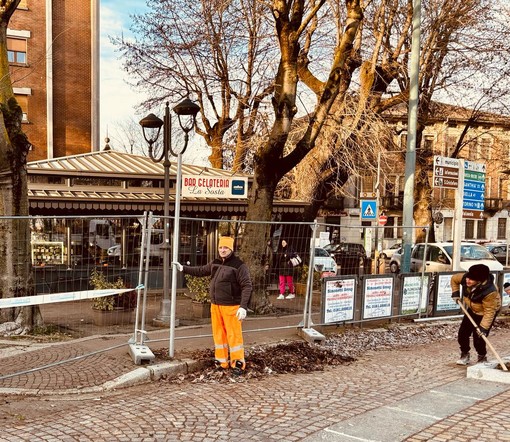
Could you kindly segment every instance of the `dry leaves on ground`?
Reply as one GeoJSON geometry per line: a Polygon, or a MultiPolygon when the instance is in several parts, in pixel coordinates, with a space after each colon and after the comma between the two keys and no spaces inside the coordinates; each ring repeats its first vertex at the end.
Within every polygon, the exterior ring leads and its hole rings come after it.
{"type": "MultiPolygon", "coordinates": [[[[171,383],[194,382],[245,382],[250,379],[256,379],[271,375],[289,373],[303,373],[323,370],[327,366],[347,364],[368,352],[386,350],[396,348],[405,348],[445,340],[456,340],[459,323],[427,323],[425,324],[395,325],[387,328],[369,329],[344,329],[342,333],[329,334],[322,345],[312,344],[302,341],[298,341],[266,346],[252,346],[246,352],[247,365],[245,373],[241,376],[233,376],[230,370],[216,370],[213,363],[214,355],[212,349],[200,350],[190,353],[189,358],[202,362],[203,369],[197,372],[169,379],[171,383]]],[[[495,324],[494,331],[500,328],[510,328],[510,324],[506,321],[497,320],[495,324]]],[[[165,358],[166,349],[161,349],[154,352],[159,358],[165,358]]]]}

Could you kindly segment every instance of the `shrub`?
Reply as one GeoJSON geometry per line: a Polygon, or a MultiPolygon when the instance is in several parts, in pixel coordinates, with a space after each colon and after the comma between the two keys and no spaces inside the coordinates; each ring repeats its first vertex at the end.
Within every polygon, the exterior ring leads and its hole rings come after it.
{"type": "Polygon", "coordinates": [[[197,302],[204,303],[210,302],[209,297],[209,288],[211,280],[210,276],[198,277],[187,274],[186,273],[185,278],[187,287],[190,292],[193,296],[193,300],[197,302]]]}
{"type": "MultiPolygon", "coordinates": [[[[116,308],[133,309],[136,305],[136,290],[126,292],[119,294],[110,296],[106,296],[92,299],[92,308],[98,310],[111,311],[116,308]]],[[[91,286],[98,290],[103,289],[128,288],[120,276],[113,282],[109,281],[103,273],[94,269],[91,273],[89,281],[91,286]]]]}

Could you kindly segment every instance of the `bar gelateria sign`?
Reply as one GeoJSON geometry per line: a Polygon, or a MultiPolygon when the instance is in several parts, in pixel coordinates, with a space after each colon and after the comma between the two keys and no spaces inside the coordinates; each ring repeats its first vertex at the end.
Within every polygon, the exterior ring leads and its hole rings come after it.
{"type": "Polygon", "coordinates": [[[182,180],[182,197],[210,198],[230,198],[243,199],[247,198],[248,182],[248,177],[237,177],[189,175],[183,175],[182,180]]]}

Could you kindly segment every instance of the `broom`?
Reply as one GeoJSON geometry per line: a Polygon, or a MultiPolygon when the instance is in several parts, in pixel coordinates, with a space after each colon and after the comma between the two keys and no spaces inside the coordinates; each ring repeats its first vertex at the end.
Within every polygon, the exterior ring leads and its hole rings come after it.
{"type": "Polygon", "coordinates": [[[470,315],[460,299],[456,299],[456,301],[466,316],[468,318],[475,328],[477,332],[482,338],[493,353],[501,366],[503,371],[508,371],[508,369],[506,365],[487,338],[480,330],[478,326],[471,316],[470,315]]]}

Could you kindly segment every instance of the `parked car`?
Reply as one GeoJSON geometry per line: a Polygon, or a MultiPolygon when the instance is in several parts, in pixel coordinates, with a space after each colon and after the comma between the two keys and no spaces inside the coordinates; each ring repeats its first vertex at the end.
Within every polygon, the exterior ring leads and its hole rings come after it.
{"type": "Polygon", "coordinates": [[[495,256],[498,261],[504,265],[506,265],[507,261],[507,245],[503,243],[487,243],[482,245],[491,253],[495,256]]]}
{"type": "Polygon", "coordinates": [[[403,251],[402,247],[401,247],[393,253],[390,260],[389,266],[390,272],[395,273],[399,273],[401,264],[401,260],[403,251]]]}
{"type": "Polygon", "coordinates": [[[315,247],[314,264],[316,269],[322,272],[333,272],[336,276],[337,270],[337,264],[334,259],[328,251],[321,247],[315,247]]]}
{"type": "MultiPolygon", "coordinates": [[[[412,250],[411,255],[410,272],[421,272],[423,265],[425,249],[426,249],[425,272],[434,272],[451,271],[453,264],[453,243],[448,242],[446,243],[432,243],[428,244],[420,243],[415,245],[412,250]]],[[[478,244],[473,243],[463,242],[460,247],[460,271],[467,271],[473,264],[484,264],[488,266],[490,270],[495,271],[503,270],[503,265],[484,247],[478,244]]],[[[390,265],[390,270],[394,273],[399,273],[401,264],[401,253],[394,253],[390,265]]]]}
{"type": "Polygon", "coordinates": [[[402,245],[401,243],[396,243],[390,247],[381,251],[380,256],[381,259],[391,259],[391,258],[395,252],[399,251],[402,245]]]}
{"type": "Polygon", "coordinates": [[[342,275],[359,274],[363,274],[369,272],[371,261],[367,256],[363,244],[342,242],[337,244],[329,244],[323,247],[325,250],[333,256],[338,266],[337,273],[342,275]]]}

